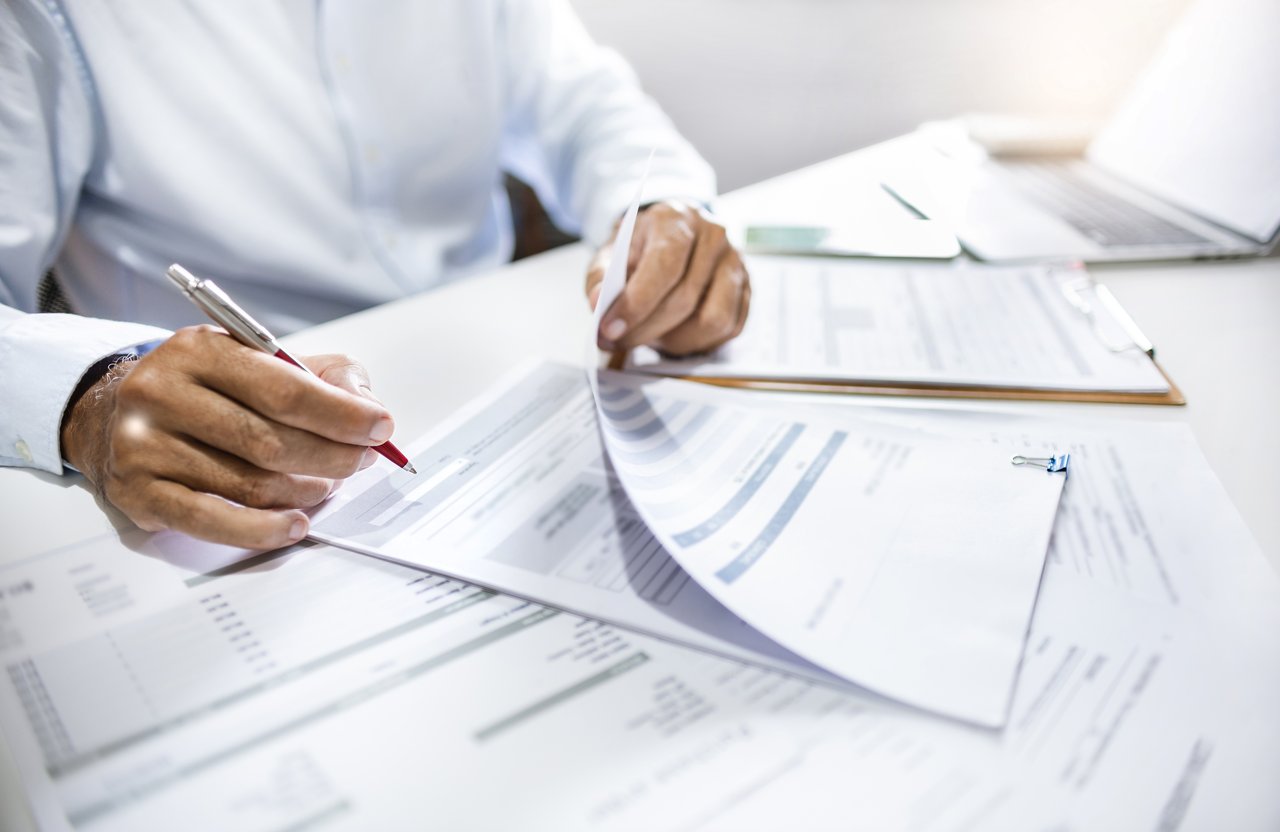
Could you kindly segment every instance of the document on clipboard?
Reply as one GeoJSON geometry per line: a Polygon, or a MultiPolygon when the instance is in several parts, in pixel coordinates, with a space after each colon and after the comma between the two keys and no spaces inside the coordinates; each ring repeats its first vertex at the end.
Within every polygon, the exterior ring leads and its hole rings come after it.
{"type": "Polygon", "coordinates": [[[674,360],[647,348],[633,352],[628,369],[736,386],[976,398],[1026,398],[1182,405],[1186,400],[1154,360],[1154,348],[1112,295],[1081,266],[869,263],[805,257],[758,257],[748,260],[753,290],[752,314],[741,336],[710,355],[674,360]]]}

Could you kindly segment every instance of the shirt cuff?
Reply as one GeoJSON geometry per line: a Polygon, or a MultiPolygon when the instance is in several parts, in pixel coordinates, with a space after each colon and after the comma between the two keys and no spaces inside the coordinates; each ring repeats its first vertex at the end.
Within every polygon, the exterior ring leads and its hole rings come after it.
{"type": "Polygon", "coordinates": [[[28,467],[58,474],[64,472],[60,444],[60,425],[69,399],[87,369],[108,356],[128,352],[137,345],[168,337],[171,332],[152,326],[88,318],[66,314],[29,314],[0,325],[0,466],[28,467]]]}

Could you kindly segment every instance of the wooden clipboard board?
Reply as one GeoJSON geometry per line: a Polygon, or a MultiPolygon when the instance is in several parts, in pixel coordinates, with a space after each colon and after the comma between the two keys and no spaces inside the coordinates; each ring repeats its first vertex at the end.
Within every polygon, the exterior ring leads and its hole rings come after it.
{"type": "Polygon", "coordinates": [[[1187,403],[1181,391],[1159,364],[1151,359],[1170,386],[1166,393],[1143,393],[969,386],[952,386],[941,384],[760,379],[696,376],[666,376],[728,388],[813,393],[924,397],[929,398],[1046,401],[1180,406],[1187,403]]]}

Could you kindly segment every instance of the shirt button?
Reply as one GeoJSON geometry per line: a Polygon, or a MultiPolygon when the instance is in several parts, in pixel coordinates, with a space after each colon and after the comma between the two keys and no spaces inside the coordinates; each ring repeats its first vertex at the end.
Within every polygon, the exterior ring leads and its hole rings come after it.
{"type": "Polygon", "coordinates": [[[26,442],[22,440],[18,440],[15,444],[14,447],[17,453],[25,462],[30,463],[34,462],[34,458],[26,442]]]}

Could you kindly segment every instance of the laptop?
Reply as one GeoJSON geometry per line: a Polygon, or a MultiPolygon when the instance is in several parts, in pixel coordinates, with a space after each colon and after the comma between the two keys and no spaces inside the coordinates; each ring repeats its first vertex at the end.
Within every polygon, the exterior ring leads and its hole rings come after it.
{"type": "Polygon", "coordinates": [[[1001,158],[924,144],[909,164],[886,176],[886,185],[918,211],[950,228],[969,252],[980,259],[998,261],[1069,259],[1089,262],[1213,258],[1265,254],[1275,244],[1280,226],[1280,0],[1200,0],[1185,13],[1137,84],[1080,156],[1001,158]]]}

